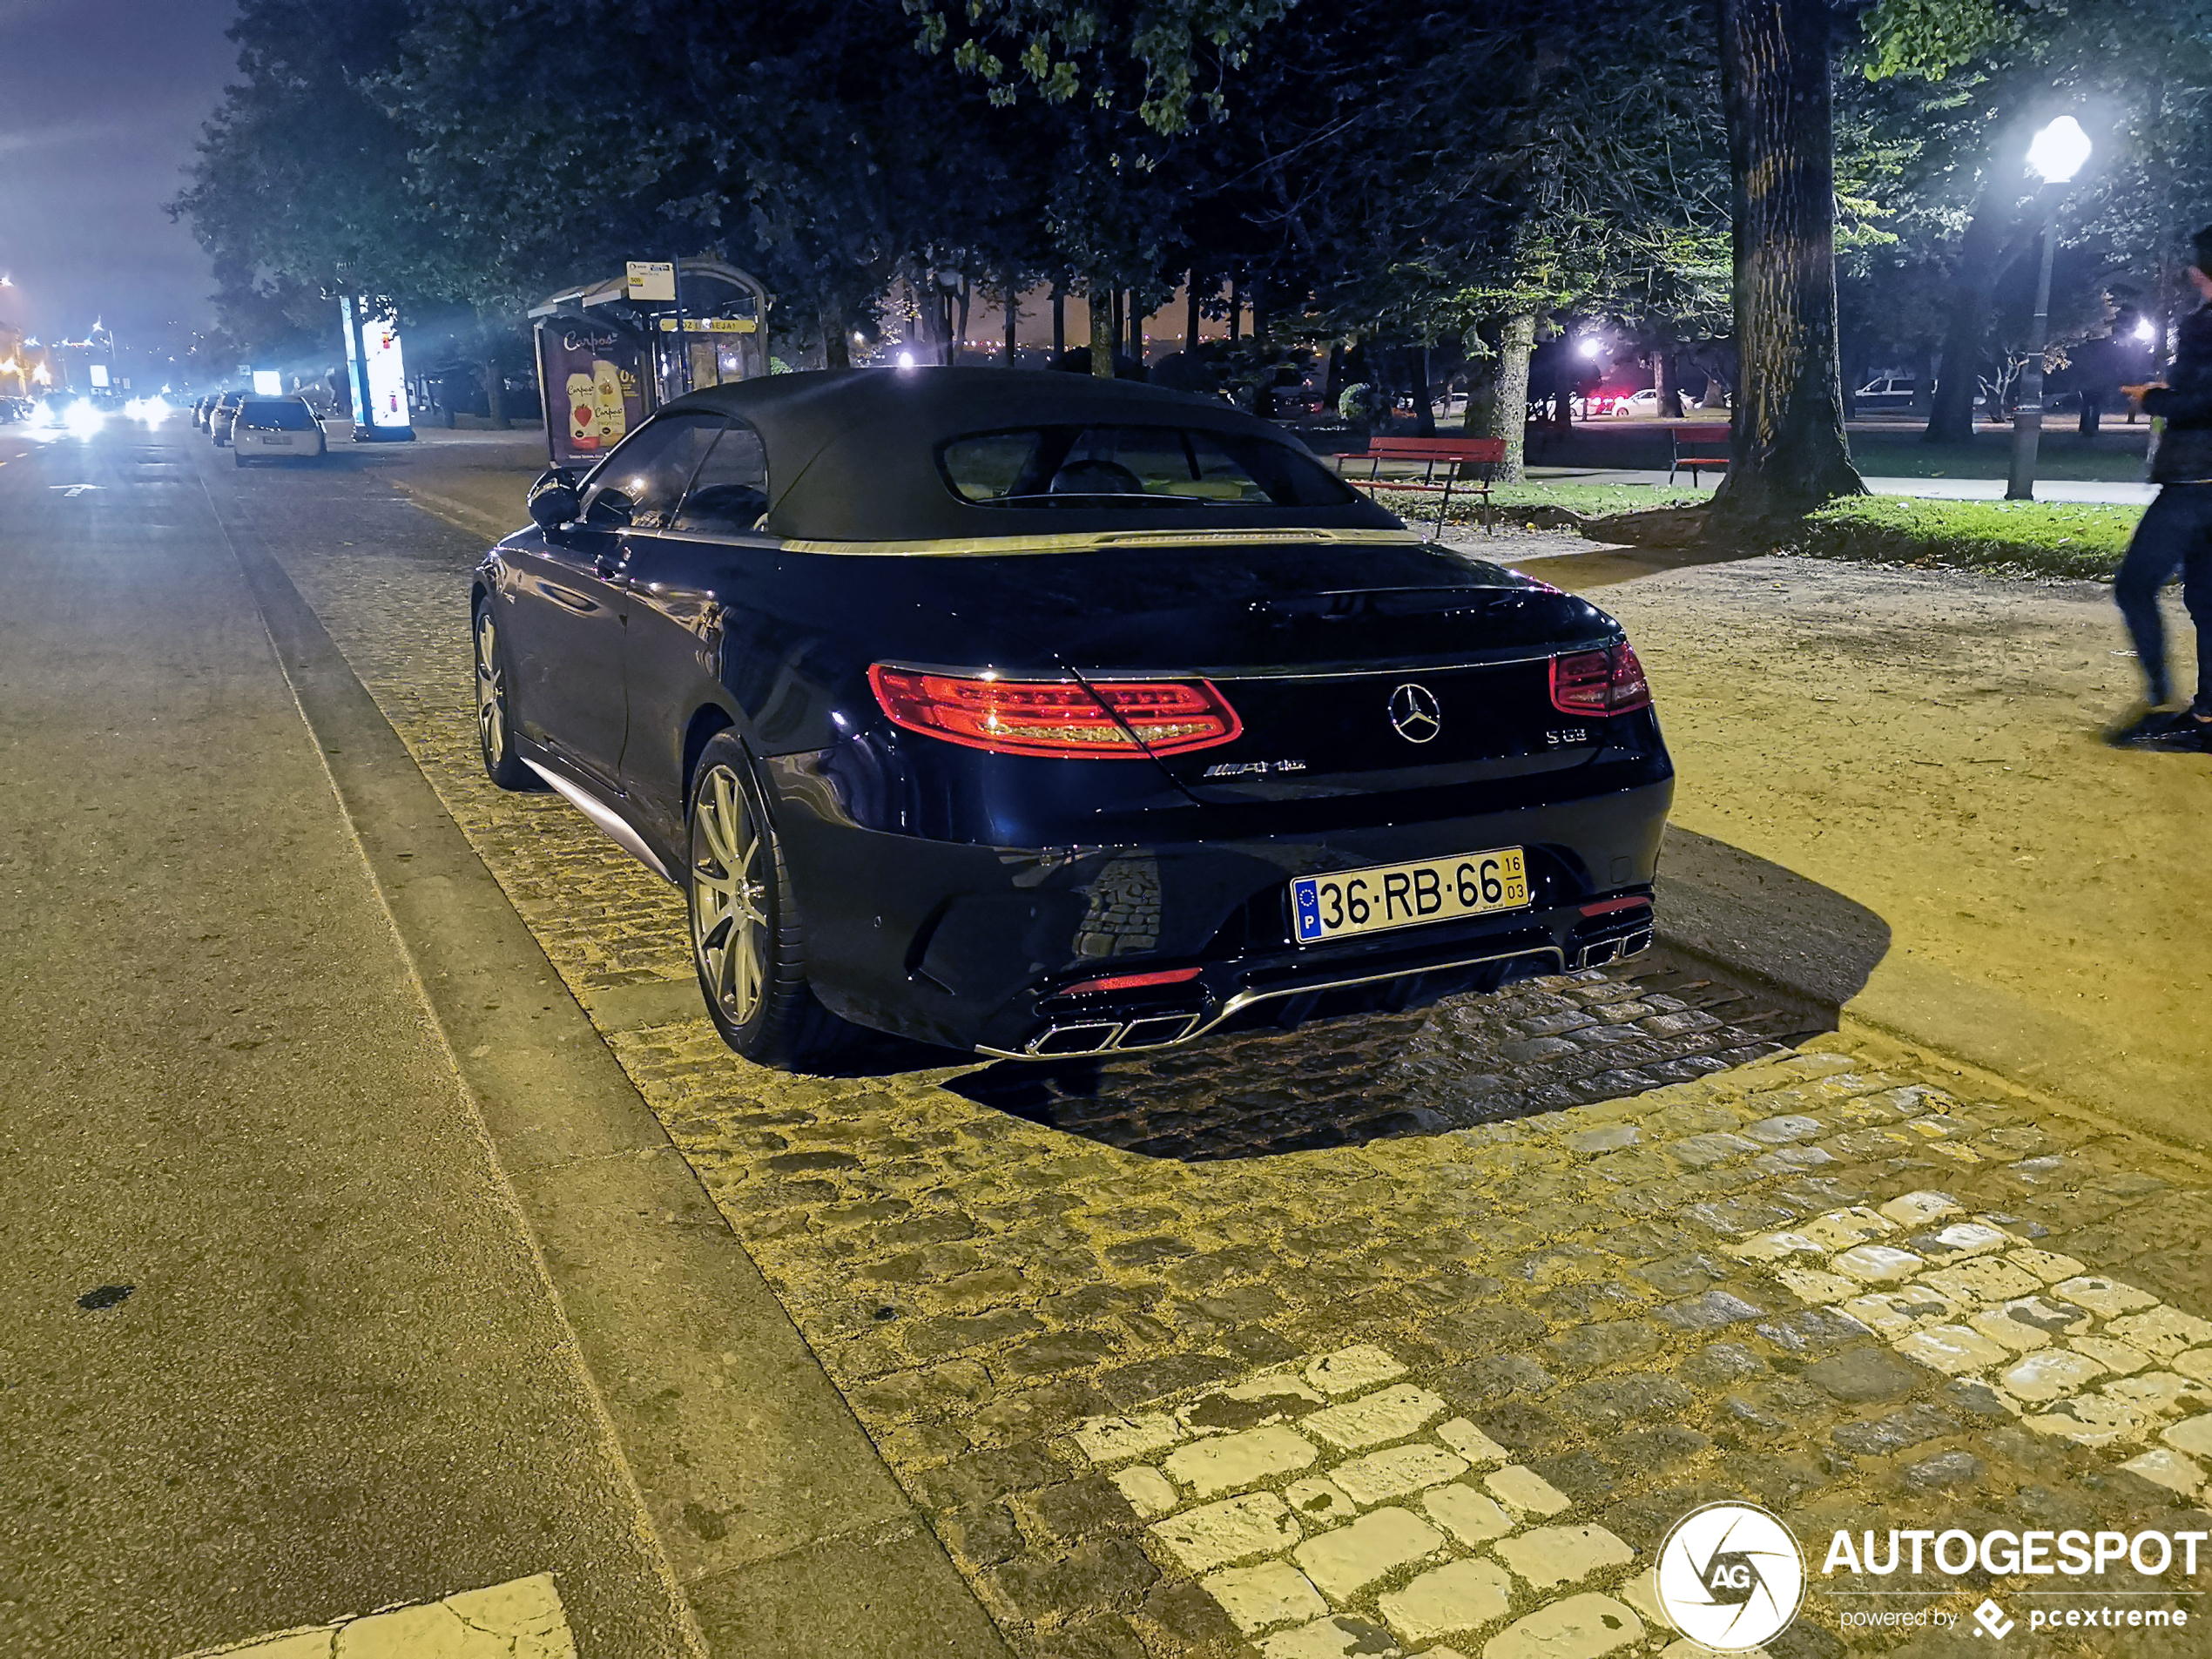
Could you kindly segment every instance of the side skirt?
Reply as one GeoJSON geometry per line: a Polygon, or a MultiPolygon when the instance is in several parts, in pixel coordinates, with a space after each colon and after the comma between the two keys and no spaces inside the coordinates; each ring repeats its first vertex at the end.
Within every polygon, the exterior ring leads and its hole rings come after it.
{"type": "Polygon", "coordinates": [[[634,827],[610,807],[577,784],[525,755],[524,763],[610,840],[671,885],[680,885],[634,827]]]}

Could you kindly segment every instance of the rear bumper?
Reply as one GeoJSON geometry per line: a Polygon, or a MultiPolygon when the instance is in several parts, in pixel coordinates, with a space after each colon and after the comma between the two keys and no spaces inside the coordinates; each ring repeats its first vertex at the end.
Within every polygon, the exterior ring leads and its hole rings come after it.
{"type": "Polygon", "coordinates": [[[809,981],[830,1010],[856,1023],[956,1049],[1028,1059],[1186,1042],[1262,1007],[1294,1020],[1298,999],[1362,986],[1412,996],[1454,974],[1453,987],[1593,964],[1649,943],[1650,892],[1673,780],[1658,780],[1573,800],[1430,821],[1277,837],[1241,837],[1183,843],[1028,849],[971,846],[867,830],[824,814],[818,793],[779,789],[778,820],[806,932],[809,981]],[[1431,858],[1511,845],[1527,848],[1533,903],[1527,910],[1393,930],[1302,948],[1291,942],[1285,888],[1294,875],[1431,858]],[[1069,986],[1103,976],[1193,968],[1193,978],[1123,993],[1070,995],[1069,986]]]}

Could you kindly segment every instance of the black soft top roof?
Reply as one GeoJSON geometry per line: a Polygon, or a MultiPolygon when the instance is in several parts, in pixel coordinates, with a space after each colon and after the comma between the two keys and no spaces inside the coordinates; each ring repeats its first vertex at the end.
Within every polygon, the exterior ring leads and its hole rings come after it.
{"type": "Polygon", "coordinates": [[[926,368],[912,369],[846,369],[785,374],[700,390],[667,405],[668,409],[708,408],[743,417],[759,431],[767,453],[772,502],[764,529],[774,536],[801,541],[903,542],[1042,536],[1136,529],[1397,528],[1398,519],[1361,497],[1336,507],[1211,506],[1203,509],[1167,506],[1105,509],[979,506],[959,499],[937,471],[936,446],[963,435],[1027,426],[1100,421],[1169,425],[1239,435],[1309,455],[1302,445],[1267,422],[1222,402],[1145,385],[1052,371],[926,368]]]}

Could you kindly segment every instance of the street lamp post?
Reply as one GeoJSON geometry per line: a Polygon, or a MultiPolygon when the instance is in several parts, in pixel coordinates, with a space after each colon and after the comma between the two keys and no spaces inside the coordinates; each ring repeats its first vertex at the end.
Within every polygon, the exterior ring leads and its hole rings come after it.
{"type": "Polygon", "coordinates": [[[2033,500],[2033,485],[2041,426],[2043,369],[2047,345],[2049,294],[2054,246],[2054,200],[2048,187],[2068,183],[2087,160],[2091,146],[2089,138],[2072,116],[2061,116],[2035,134],[2027,154],[2028,167],[2044,184],[2037,195],[2042,219],[2039,271],[2027,358],[2023,372],[2021,397],[2014,418],[2013,456],[2006,496],[2007,500],[2033,500]]]}

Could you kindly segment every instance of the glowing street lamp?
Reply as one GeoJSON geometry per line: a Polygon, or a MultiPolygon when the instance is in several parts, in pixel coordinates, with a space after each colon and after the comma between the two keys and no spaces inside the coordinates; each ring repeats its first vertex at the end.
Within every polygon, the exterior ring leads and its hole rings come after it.
{"type": "Polygon", "coordinates": [[[2157,336],[2156,327],[2148,317],[2139,320],[2133,331],[2133,336],[2139,342],[2147,346],[2155,342],[2157,336]]]}
{"type": "Polygon", "coordinates": [[[2042,213],[2040,260],[2027,360],[2022,374],[2021,397],[2014,420],[2013,457],[2006,499],[2033,500],[2033,484],[2042,416],[2042,381],[2047,335],[2047,315],[2054,244],[2053,188],[2072,181],[2091,153],[2092,141],[2072,115],[2057,118],[2034,135],[2027,152],[2027,166],[2045,187],[2037,192],[2042,213]]]}

